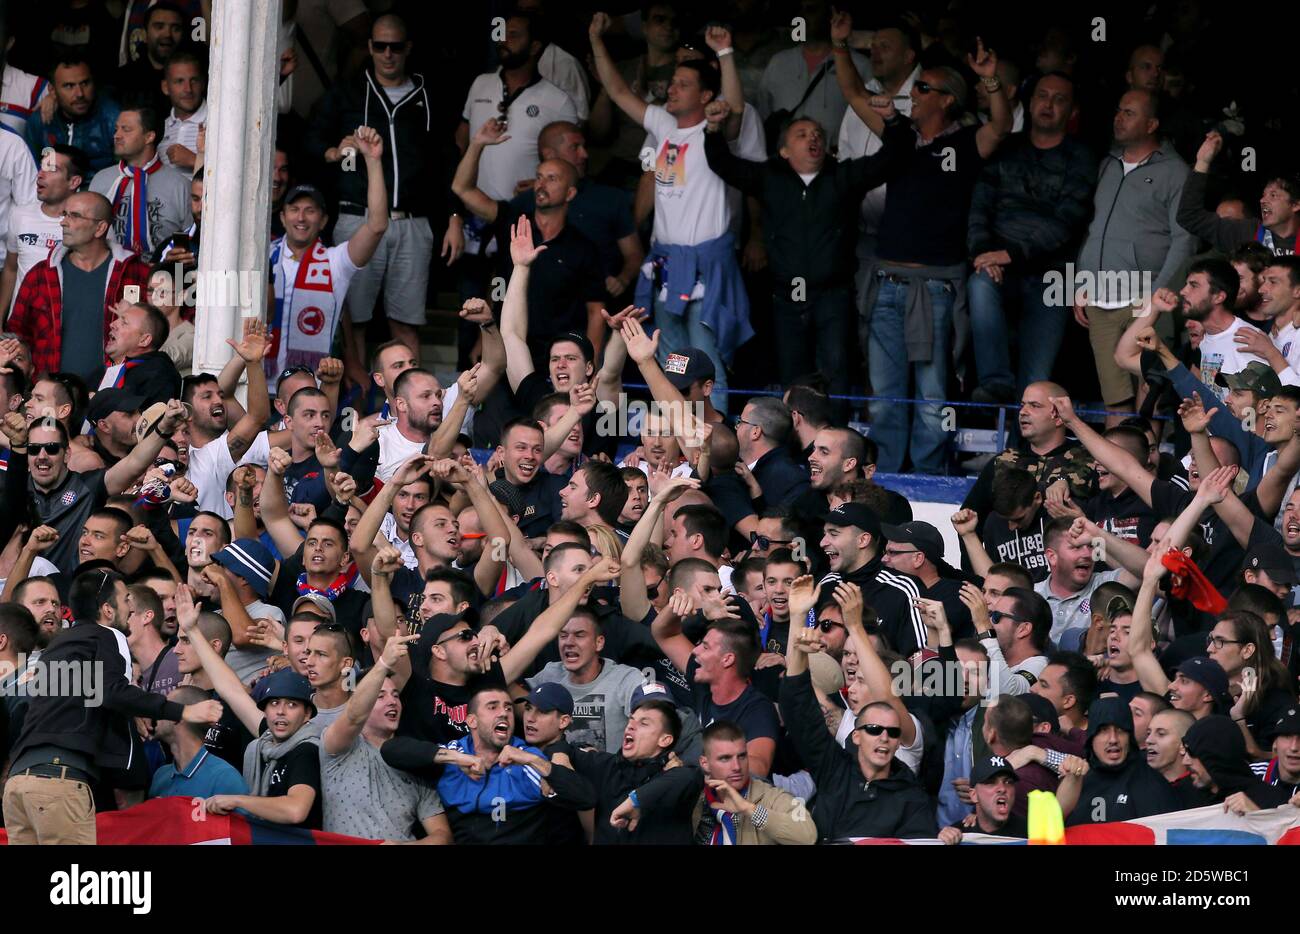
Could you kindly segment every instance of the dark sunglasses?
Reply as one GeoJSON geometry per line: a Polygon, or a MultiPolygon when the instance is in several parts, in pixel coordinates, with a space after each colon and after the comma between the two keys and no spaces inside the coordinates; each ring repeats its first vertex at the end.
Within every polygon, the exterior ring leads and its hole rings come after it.
{"type": "Polygon", "coordinates": [[[466,629],[444,639],[438,641],[436,645],[443,645],[453,641],[468,642],[476,638],[476,633],[470,629],[466,629]]]}
{"type": "Polygon", "coordinates": [[[382,53],[388,51],[400,52],[404,50],[407,44],[405,40],[401,41],[381,41],[371,39],[370,44],[374,51],[378,53],[382,53]]]}
{"type": "Polygon", "coordinates": [[[914,83],[913,87],[923,94],[936,93],[953,96],[950,92],[943,88],[932,85],[924,81],[919,80],[914,83]]]}
{"type": "Polygon", "coordinates": [[[29,443],[29,453],[43,453],[49,455],[55,455],[61,452],[64,448],[63,442],[29,443]]]}
{"type": "Polygon", "coordinates": [[[822,620],[817,622],[816,627],[823,633],[829,633],[834,627],[846,628],[842,623],[829,620],[822,620]]]}
{"type": "Polygon", "coordinates": [[[1018,622],[1019,620],[1009,614],[999,611],[990,611],[989,616],[990,622],[995,625],[999,623],[1005,619],[1014,622],[1018,622]]]}
{"type": "Polygon", "coordinates": [[[646,594],[648,599],[652,600],[657,599],[661,582],[651,585],[646,585],[646,594]]]}
{"type": "Polygon", "coordinates": [[[878,724],[864,724],[856,728],[872,736],[878,736],[884,733],[889,737],[896,739],[901,737],[901,727],[893,726],[886,726],[878,724]]]}
{"type": "Polygon", "coordinates": [[[752,531],[749,534],[751,546],[755,546],[761,550],[768,550],[773,544],[782,545],[787,545],[792,544],[794,540],[789,540],[773,539],[752,531]]]}

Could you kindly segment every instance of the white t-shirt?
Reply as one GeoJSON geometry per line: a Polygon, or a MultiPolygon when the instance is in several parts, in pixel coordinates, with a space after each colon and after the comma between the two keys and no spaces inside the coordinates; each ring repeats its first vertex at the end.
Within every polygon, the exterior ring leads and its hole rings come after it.
{"type": "Polygon", "coordinates": [[[399,536],[396,519],[391,512],[385,514],[381,522],[380,533],[388,542],[400,552],[404,563],[407,568],[418,569],[418,561],[409,540],[402,540],[399,536]]]}
{"type": "Polygon", "coordinates": [[[10,65],[4,65],[2,82],[0,82],[0,125],[12,131],[20,141],[24,138],[26,124],[31,112],[36,108],[49,85],[46,80],[10,65]]]}
{"type": "MultiPolygon", "coordinates": [[[[478,177],[478,188],[494,200],[508,200],[514,197],[517,181],[534,178],[539,161],[537,142],[541,129],[551,122],[562,120],[575,122],[579,119],[577,109],[569,95],[545,78],[541,78],[521,92],[511,103],[506,115],[509,139],[502,143],[485,148],[480,159],[478,177]]],[[[467,122],[470,138],[489,120],[500,117],[498,106],[505,98],[500,72],[488,72],[477,77],[471,86],[462,115],[467,122]]]]}
{"type": "MultiPolygon", "coordinates": [[[[919,769],[924,750],[924,737],[922,725],[914,715],[909,714],[915,727],[915,737],[913,743],[907,746],[900,745],[895,755],[898,760],[903,762],[915,772],[919,769]]],[[[853,731],[856,718],[851,711],[845,710],[836,734],[836,741],[842,746],[846,746],[853,731]]]]}
{"type": "MultiPolygon", "coordinates": [[[[733,156],[753,162],[762,162],[768,159],[761,116],[753,105],[747,102],[742,113],[741,129],[736,139],[728,141],[728,146],[733,156]]],[[[743,194],[739,189],[727,186],[727,207],[731,217],[728,228],[735,237],[741,238],[741,225],[743,221],[743,194]]],[[[653,132],[647,134],[642,150],[657,153],[660,149],[657,135],[653,132]]]]}
{"type": "MultiPolygon", "coordinates": [[[[28,578],[54,575],[60,573],[58,567],[48,560],[38,555],[34,558],[28,574],[28,578]]],[[[7,578],[0,578],[0,590],[1,592],[7,582],[7,578]]]]}
{"type": "MultiPolygon", "coordinates": [[[[451,409],[460,392],[458,382],[452,382],[445,391],[442,403],[444,417],[451,409]]],[[[459,433],[472,436],[474,420],[476,409],[474,405],[469,405],[466,410],[466,414],[459,429],[459,433]]]]}
{"type": "MultiPolygon", "coordinates": [[[[0,129],[0,230],[8,230],[11,211],[18,206],[32,204],[36,201],[36,186],[37,166],[27,146],[15,133],[0,129]]],[[[5,259],[6,251],[0,247],[0,260],[5,259]]]]}
{"type": "Polygon", "coordinates": [[[1246,352],[1232,338],[1239,330],[1253,328],[1250,324],[1239,318],[1234,317],[1230,326],[1217,334],[1211,334],[1207,330],[1200,344],[1201,362],[1200,369],[1202,382],[1215,389],[1221,401],[1226,395],[1227,389],[1216,386],[1215,379],[1220,372],[1227,374],[1236,374],[1245,368],[1248,363],[1255,361],[1266,362],[1254,354],[1246,352]]]}
{"type": "Polygon", "coordinates": [[[11,208],[3,249],[0,254],[15,253],[17,257],[17,278],[11,306],[16,299],[18,288],[28,271],[49,255],[50,250],[62,243],[63,232],[59,218],[46,216],[39,201],[16,205],[11,208]]]}
{"type": "Polygon", "coordinates": [[[702,121],[692,127],[678,128],[676,119],[663,108],[653,104],[647,106],[642,126],[657,140],[655,163],[655,205],[653,239],[656,243],[693,246],[721,237],[729,228],[731,217],[726,184],[709,167],[704,153],[706,122],[702,121]]]}
{"type": "Polygon", "coordinates": [[[163,138],[158,147],[158,155],[161,161],[193,176],[194,168],[183,169],[173,164],[167,153],[172,144],[179,144],[197,154],[199,127],[208,121],[207,101],[205,99],[198,110],[187,119],[182,119],[177,116],[174,108],[166,117],[163,138]]]}
{"type": "Polygon", "coordinates": [[[1288,385],[1300,385],[1300,329],[1292,322],[1288,322],[1271,338],[1274,344],[1287,362],[1288,367],[1279,374],[1281,382],[1288,385]]]}
{"type": "Polygon", "coordinates": [[[378,434],[380,452],[376,476],[380,480],[387,483],[406,460],[415,455],[421,453],[428,441],[412,441],[401,434],[396,423],[380,428],[378,434]]]}
{"type": "Polygon", "coordinates": [[[236,466],[251,464],[266,467],[270,448],[268,432],[262,431],[257,436],[243,458],[236,464],[231,457],[227,443],[228,431],[202,448],[191,446],[189,454],[189,465],[186,476],[198,489],[196,505],[199,510],[211,511],[228,519],[233,518],[233,510],[225,500],[226,482],[236,466]]]}

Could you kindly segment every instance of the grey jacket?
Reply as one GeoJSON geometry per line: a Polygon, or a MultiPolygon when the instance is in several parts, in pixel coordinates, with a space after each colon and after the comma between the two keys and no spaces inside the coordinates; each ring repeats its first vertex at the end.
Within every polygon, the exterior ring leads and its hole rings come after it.
{"type": "Polygon", "coordinates": [[[1176,220],[1188,166],[1167,141],[1141,164],[1125,176],[1120,147],[1115,147],[1101,160],[1094,200],[1094,215],[1076,265],[1078,273],[1123,272],[1139,271],[1152,274],[1152,289],[1168,286],[1195,250],[1195,237],[1179,225],[1176,220]]]}

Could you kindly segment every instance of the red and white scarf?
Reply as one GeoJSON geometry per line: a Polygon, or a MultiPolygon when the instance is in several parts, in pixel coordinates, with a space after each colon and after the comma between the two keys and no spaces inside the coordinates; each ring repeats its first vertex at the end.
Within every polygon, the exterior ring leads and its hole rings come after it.
{"type": "Polygon", "coordinates": [[[270,259],[272,270],[275,301],[275,313],[270,335],[272,350],[265,362],[268,380],[273,382],[278,375],[290,366],[301,364],[313,369],[322,358],[329,355],[338,320],[338,314],[332,284],[332,275],[327,248],[317,238],[303,251],[293,283],[288,282],[281,259],[282,254],[287,248],[283,237],[273,245],[270,259]]]}
{"type": "Polygon", "coordinates": [[[123,160],[117,165],[121,176],[117,181],[111,199],[115,218],[119,219],[119,241],[125,248],[138,253],[146,253],[152,248],[148,204],[148,177],[163,168],[156,154],[148,163],[141,167],[128,166],[123,160]],[[129,191],[129,210],[122,212],[119,207],[129,191]]]}

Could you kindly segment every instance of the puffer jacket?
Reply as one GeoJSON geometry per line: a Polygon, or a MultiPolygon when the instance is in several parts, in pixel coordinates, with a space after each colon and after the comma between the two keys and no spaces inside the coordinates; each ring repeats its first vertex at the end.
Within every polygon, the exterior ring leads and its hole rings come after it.
{"type": "Polygon", "coordinates": [[[33,111],[27,122],[25,133],[27,143],[39,165],[42,151],[57,144],[76,146],[88,154],[91,174],[114,163],[113,138],[120,107],[114,100],[100,94],[89,114],[81,120],[69,121],[58,110],[48,125],[42,119],[39,109],[33,111]]]}
{"type": "Polygon", "coordinates": [[[971,257],[990,251],[1007,250],[1016,272],[1037,272],[1059,265],[1073,257],[1089,215],[1097,165],[1094,155],[1082,144],[1069,136],[1052,149],[1038,149],[1024,132],[1011,138],[1000,150],[998,157],[985,168],[973,192],[968,233],[968,247],[971,257]]]}

